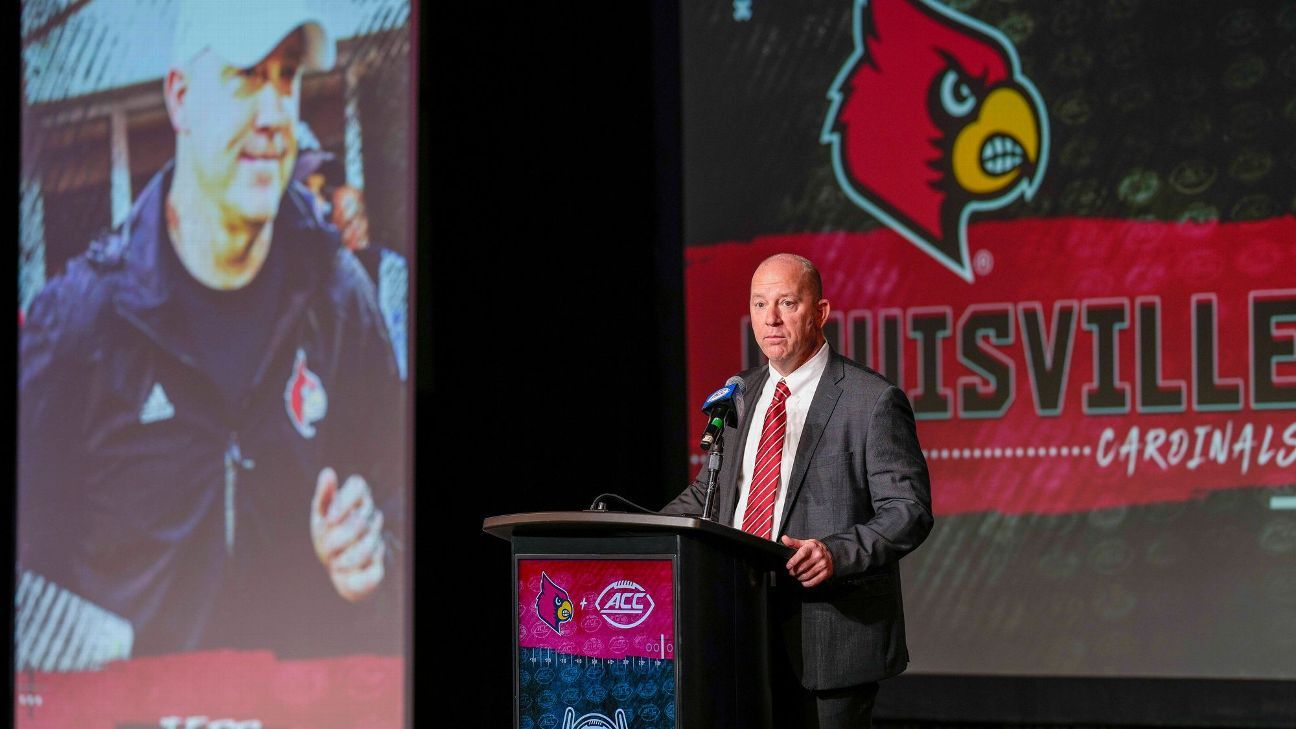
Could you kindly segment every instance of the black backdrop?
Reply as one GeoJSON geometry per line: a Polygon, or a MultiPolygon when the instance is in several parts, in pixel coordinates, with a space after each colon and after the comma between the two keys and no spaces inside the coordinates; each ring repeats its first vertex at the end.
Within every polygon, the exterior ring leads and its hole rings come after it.
{"type": "Polygon", "coordinates": [[[678,18],[667,2],[623,1],[581,4],[485,3],[426,4],[421,8],[419,254],[417,274],[416,521],[414,725],[508,726],[511,722],[510,580],[507,544],[479,531],[484,516],[528,511],[583,508],[602,491],[614,491],[649,507],[661,506],[671,483],[682,489],[686,475],[677,444],[683,441],[683,286],[680,236],[678,18]]]}

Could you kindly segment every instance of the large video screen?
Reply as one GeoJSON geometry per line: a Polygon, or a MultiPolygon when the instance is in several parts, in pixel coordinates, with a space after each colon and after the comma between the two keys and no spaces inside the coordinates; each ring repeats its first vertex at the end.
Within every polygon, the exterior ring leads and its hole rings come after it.
{"type": "Polygon", "coordinates": [[[399,727],[408,722],[411,438],[410,277],[414,262],[415,20],[408,0],[235,0],[25,0],[21,6],[21,145],[18,265],[19,320],[17,538],[14,607],[14,719],[18,727],[399,727]]]}
{"type": "Polygon", "coordinates": [[[1013,0],[809,0],[793,3],[713,0],[682,5],[688,400],[692,409],[733,374],[762,362],[747,320],[748,285],[757,263],[778,251],[796,252],[819,264],[833,312],[826,335],[835,350],[880,372],[910,396],[931,478],[936,526],[927,543],[901,563],[913,673],[1296,679],[1296,236],[1296,4],[1268,3],[1013,0]]]}

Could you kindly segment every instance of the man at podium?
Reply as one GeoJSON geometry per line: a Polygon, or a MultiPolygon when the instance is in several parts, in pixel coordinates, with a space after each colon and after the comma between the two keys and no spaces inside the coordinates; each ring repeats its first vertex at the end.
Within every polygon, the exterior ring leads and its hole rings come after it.
{"type": "MultiPolygon", "coordinates": [[[[913,412],[904,392],[874,371],[833,352],[822,333],[830,311],[818,269],[806,258],[787,253],[769,257],[758,266],[751,281],[749,305],[754,335],[769,364],[739,373],[747,395],[736,426],[725,429],[729,450],[717,481],[716,514],[721,522],[794,548],[785,575],[778,575],[772,600],[771,684],[775,727],[869,727],[879,680],[901,673],[908,663],[898,560],[921,544],[933,526],[928,470],[917,439],[913,412]]],[[[706,491],[705,467],[697,479],[661,511],[670,514],[701,513],[706,491]]]]}

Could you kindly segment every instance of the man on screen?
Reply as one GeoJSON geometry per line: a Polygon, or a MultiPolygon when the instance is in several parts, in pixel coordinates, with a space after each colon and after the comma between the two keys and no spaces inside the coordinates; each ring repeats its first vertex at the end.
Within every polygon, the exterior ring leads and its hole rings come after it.
{"type": "MultiPolygon", "coordinates": [[[[778,580],[771,604],[774,622],[781,630],[772,647],[772,690],[776,727],[868,727],[879,680],[901,673],[908,662],[897,561],[924,541],[933,524],[927,468],[917,440],[913,413],[904,393],[875,372],[833,352],[822,333],[830,312],[819,273],[809,259],[781,253],[762,262],[752,277],[749,306],[754,334],[769,364],[741,373],[748,395],[737,429],[727,428],[728,453],[718,480],[717,513],[721,521],[795,549],[786,566],[791,580],[778,580]]],[[[666,513],[701,513],[706,487],[705,473],[662,510],[666,513]]]]}
{"type": "MultiPolygon", "coordinates": [[[[22,332],[20,375],[20,568],[130,624],[134,655],[214,647],[271,648],[285,655],[317,655],[362,650],[397,651],[400,638],[400,567],[394,563],[403,541],[404,395],[384,325],[364,270],[317,213],[306,188],[292,182],[302,72],[331,68],[335,50],[323,24],[297,2],[184,2],[163,93],[176,138],[176,157],[146,185],[122,227],[91,245],[34,300],[22,332]]],[[[33,606],[32,631],[45,619],[33,606]]]]}

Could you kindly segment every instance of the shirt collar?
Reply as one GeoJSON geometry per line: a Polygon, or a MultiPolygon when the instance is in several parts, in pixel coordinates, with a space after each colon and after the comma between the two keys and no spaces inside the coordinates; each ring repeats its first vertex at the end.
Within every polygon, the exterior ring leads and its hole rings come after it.
{"type": "Polygon", "coordinates": [[[811,358],[787,376],[780,374],[772,365],[768,365],[770,381],[776,383],[781,379],[785,380],[790,392],[793,396],[801,394],[807,387],[816,383],[824,371],[829,359],[830,350],[825,341],[811,358]]]}

